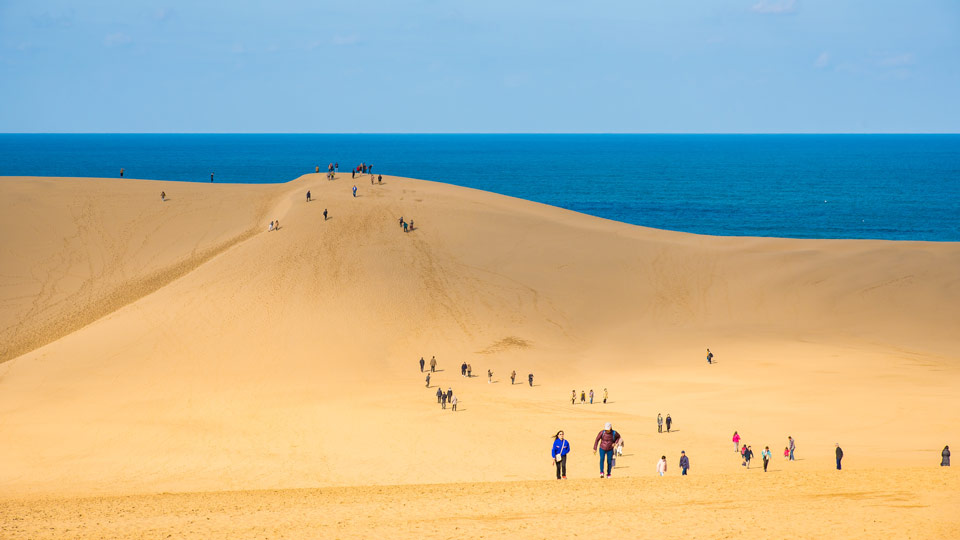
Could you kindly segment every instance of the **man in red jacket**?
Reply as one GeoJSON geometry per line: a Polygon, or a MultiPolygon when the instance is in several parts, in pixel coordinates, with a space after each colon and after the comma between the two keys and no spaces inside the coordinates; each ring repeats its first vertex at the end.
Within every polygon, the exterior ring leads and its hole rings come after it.
{"type": "Polygon", "coordinates": [[[596,438],[594,446],[594,454],[596,454],[599,444],[600,454],[600,477],[610,478],[612,470],[612,464],[614,453],[614,448],[618,443],[621,435],[612,429],[611,423],[607,422],[603,430],[599,432],[596,438]],[[606,461],[606,474],[604,474],[604,461],[606,461]]]}

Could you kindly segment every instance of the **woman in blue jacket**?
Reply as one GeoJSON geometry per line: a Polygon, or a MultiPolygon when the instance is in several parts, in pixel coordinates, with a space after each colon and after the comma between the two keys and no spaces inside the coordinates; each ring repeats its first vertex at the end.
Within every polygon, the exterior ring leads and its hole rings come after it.
{"type": "Polygon", "coordinates": [[[570,451],[570,443],[564,439],[564,433],[561,429],[555,436],[551,454],[556,467],[556,471],[557,479],[566,479],[566,465],[567,455],[570,451]]]}

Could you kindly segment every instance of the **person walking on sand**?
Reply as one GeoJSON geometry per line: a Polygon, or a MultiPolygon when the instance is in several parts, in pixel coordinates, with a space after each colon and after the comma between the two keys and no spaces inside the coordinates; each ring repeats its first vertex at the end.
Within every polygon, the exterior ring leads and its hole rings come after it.
{"type": "Polygon", "coordinates": [[[794,462],[795,458],[795,442],[792,436],[788,436],[789,445],[788,443],[789,451],[789,460],[794,462]]]}
{"type": "Polygon", "coordinates": [[[575,388],[573,391],[572,389],[571,400],[571,404],[574,405],[575,405],[576,397],[576,393],[575,388]]]}
{"type": "Polygon", "coordinates": [[[165,202],[165,193],[163,190],[161,193],[161,201],[164,202],[165,202]]]}
{"type": "Polygon", "coordinates": [[[664,476],[667,469],[667,464],[665,455],[662,456],[657,465],[657,471],[660,477],[664,476]]]}
{"type": "Polygon", "coordinates": [[[279,230],[280,228],[279,219],[275,220],[275,230],[279,230]]]}
{"type": "Polygon", "coordinates": [[[789,448],[787,447],[785,447],[783,455],[784,459],[788,459],[789,457],[789,448]]]}
{"type": "Polygon", "coordinates": [[[732,440],[734,443],[735,447],[735,451],[739,451],[739,443],[741,439],[741,438],[736,430],[733,435],[732,440]]]}
{"type": "Polygon", "coordinates": [[[681,450],[681,458],[680,456],[679,466],[682,472],[682,475],[687,475],[687,471],[690,467],[688,458],[685,454],[685,451],[681,450]]]}
{"type": "Polygon", "coordinates": [[[430,376],[429,372],[426,376],[426,387],[429,388],[430,386],[430,376]]]}
{"type": "Polygon", "coordinates": [[[843,450],[839,447],[839,443],[835,443],[836,465],[837,470],[841,470],[841,463],[843,456],[843,450]]]}
{"type": "Polygon", "coordinates": [[[516,371],[514,370],[512,370],[511,375],[511,385],[514,385],[515,383],[516,375],[516,371]]]}
{"type": "Polygon", "coordinates": [[[448,387],[447,394],[448,398],[448,402],[453,396],[453,394],[452,387],[448,387]]]}
{"type": "Polygon", "coordinates": [[[430,369],[431,373],[436,371],[437,361],[436,362],[435,356],[432,356],[430,363],[430,369]]]}
{"type": "Polygon", "coordinates": [[[454,395],[451,399],[451,405],[452,411],[456,412],[457,408],[458,398],[454,395]]]}
{"type": "Polygon", "coordinates": [[[763,466],[764,472],[768,472],[767,471],[768,464],[772,456],[769,446],[766,446],[764,450],[761,453],[762,458],[763,462],[763,466]]]}
{"type": "Polygon", "coordinates": [[[467,376],[468,378],[472,378],[472,364],[467,363],[467,376]]]}
{"type": "Polygon", "coordinates": [[[328,217],[328,212],[326,208],[325,208],[323,212],[324,220],[326,221],[328,217]]]}
{"type": "Polygon", "coordinates": [[[404,232],[407,233],[408,231],[408,224],[405,222],[402,223],[402,224],[404,232]]]}
{"type": "Polygon", "coordinates": [[[586,394],[584,390],[581,390],[580,399],[581,404],[584,404],[586,401],[586,394]]]}
{"type": "Polygon", "coordinates": [[[355,184],[352,189],[354,199],[356,197],[357,193],[357,188],[355,184]]]}
{"type": "Polygon", "coordinates": [[[941,453],[942,459],[940,466],[943,467],[950,467],[950,450],[948,445],[946,445],[941,453]]]}
{"type": "Polygon", "coordinates": [[[382,175],[378,175],[378,184],[382,184],[382,175]]]}
{"type": "Polygon", "coordinates": [[[467,367],[467,363],[464,361],[461,366],[461,375],[464,377],[466,377],[467,367]]]}
{"type": "Polygon", "coordinates": [[[712,364],[712,359],[714,356],[712,352],[707,347],[707,354],[706,359],[707,357],[708,364],[712,364]]]}
{"type": "Polygon", "coordinates": [[[561,430],[555,434],[551,454],[556,467],[556,479],[566,479],[566,467],[567,455],[570,451],[570,443],[564,439],[564,432],[561,430]]]}
{"type": "Polygon", "coordinates": [[[269,225],[268,232],[274,231],[275,228],[274,223],[272,220],[269,225]]]}
{"type": "Polygon", "coordinates": [[[658,413],[657,421],[658,429],[658,433],[662,433],[663,429],[663,419],[662,414],[658,413]]]}
{"type": "Polygon", "coordinates": [[[308,190],[306,194],[306,202],[311,202],[311,192],[308,190]]]}
{"type": "Polygon", "coordinates": [[[670,433],[672,424],[672,419],[670,414],[668,412],[668,414],[665,421],[666,421],[667,432],[670,433]]]}
{"type": "Polygon", "coordinates": [[[493,373],[492,370],[488,369],[488,384],[492,383],[492,377],[493,373]]]}
{"type": "Polygon", "coordinates": [[[603,403],[606,404],[608,399],[608,393],[607,388],[604,388],[603,395],[603,403]]]}
{"type": "Polygon", "coordinates": [[[419,365],[421,373],[424,371],[425,360],[422,356],[419,361],[419,365]]]}
{"type": "Polygon", "coordinates": [[[531,387],[533,386],[534,375],[533,373],[529,373],[528,376],[528,380],[530,388],[531,387]]]}
{"type": "Polygon", "coordinates": [[[592,406],[594,399],[594,391],[591,389],[589,392],[589,402],[592,406]]]}
{"type": "Polygon", "coordinates": [[[742,460],[742,466],[746,466],[747,465],[746,456],[747,450],[747,446],[745,443],[740,450],[740,452],[742,460]]]}
{"type": "Polygon", "coordinates": [[[448,398],[447,394],[438,389],[438,392],[442,393],[441,394],[441,407],[442,409],[446,409],[446,405],[448,398]]]}
{"type": "MultiPolygon", "coordinates": [[[[443,394],[442,390],[438,387],[436,394],[438,403],[441,403],[442,398],[442,394],[443,394]]],[[[428,380],[429,378],[429,373],[428,376],[428,380]]]]}
{"type": "Polygon", "coordinates": [[[747,469],[751,468],[750,467],[750,464],[754,455],[753,451],[751,446],[747,445],[745,455],[745,460],[747,469]]]}
{"type": "Polygon", "coordinates": [[[601,478],[604,478],[604,462],[606,461],[607,468],[605,477],[610,478],[612,470],[613,450],[620,439],[619,433],[612,429],[611,423],[607,422],[602,430],[597,435],[593,449],[596,455],[599,445],[600,455],[600,470],[601,478]]]}

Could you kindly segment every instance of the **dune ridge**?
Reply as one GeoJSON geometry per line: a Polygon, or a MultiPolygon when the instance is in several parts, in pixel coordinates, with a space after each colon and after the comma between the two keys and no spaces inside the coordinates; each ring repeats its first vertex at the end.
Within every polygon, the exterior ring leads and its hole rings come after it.
{"type": "MultiPolygon", "coordinates": [[[[843,468],[867,489],[873,481],[925,509],[903,510],[892,524],[912,525],[943,510],[960,490],[951,471],[917,472],[932,483],[921,487],[896,470],[936,464],[940,448],[960,435],[956,328],[960,328],[960,243],[708,237],[632,226],[499,195],[433,182],[386,176],[382,186],[309,173],[286,184],[257,186],[100,179],[8,179],[0,180],[3,266],[0,287],[0,334],[6,361],[0,364],[0,418],[11,443],[0,448],[0,497],[14,514],[20,501],[65,497],[83,507],[85,497],[215,492],[212,500],[252,500],[236,492],[280,490],[277,501],[301,497],[294,489],[360,486],[374,498],[379,486],[394,486],[423,504],[437,497],[421,484],[461,485],[493,517],[509,504],[485,487],[534,496],[523,482],[551,477],[549,436],[563,428],[574,447],[568,471],[571,480],[594,477],[597,464],[589,449],[600,426],[610,420],[625,437],[628,453],[615,471],[634,494],[655,489],[649,480],[658,457],[687,451],[697,473],[733,490],[743,472],[728,440],[736,428],[756,449],[769,444],[777,457],[788,434],[797,438],[801,460],[777,466],[789,483],[750,476],[747,487],[777,498],[797,489],[812,496],[796,509],[772,513],[802,523],[824,509],[814,494],[843,486],[830,478],[835,441],[849,454],[843,468]],[[610,403],[570,404],[570,391],[610,389],[610,403]],[[459,412],[441,410],[434,396],[438,385],[459,395],[459,412]],[[435,355],[441,364],[428,389],[416,361],[435,355]],[[656,433],[656,413],[672,414],[677,428],[669,435],[656,433]],[[460,363],[472,363],[474,378],[460,376],[460,363]],[[408,234],[398,226],[401,216],[416,225],[408,234]],[[280,231],[266,232],[268,221],[280,218],[280,231]],[[713,367],[704,360],[706,346],[717,355],[713,367]],[[159,202],[161,188],[172,200],[159,202]]],[[[593,525],[590,497],[574,497],[567,508],[584,527],[593,525]]],[[[733,527],[734,511],[700,532],[720,538],[733,527]]],[[[685,494],[705,508],[712,488],[694,481],[685,494]]],[[[533,509],[516,523],[534,526],[556,509],[533,509]]],[[[932,538],[957,524],[943,521],[923,534],[932,538]]],[[[629,518],[635,510],[618,507],[613,513],[629,518]]],[[[452,530],[439,522],[430,534],[452,530]]]]}

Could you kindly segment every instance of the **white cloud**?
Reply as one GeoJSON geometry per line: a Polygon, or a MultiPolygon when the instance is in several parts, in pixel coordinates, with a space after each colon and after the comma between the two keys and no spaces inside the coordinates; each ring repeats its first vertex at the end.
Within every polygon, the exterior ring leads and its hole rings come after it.
{"type": "Polygon", "coordinates": [[[814,67],[820,69],[825,68],[829,64],[830,60],[830,54],[827,52],[822,52],[817,58],[814,63],[814,67]]]}
{"type": "Polygon", "coordinates": [[[350,35],[346,36],[338,35],[333,37],[332,42],[334,45],[341,46],[346,46],[358,44],[360,40],[357,35],[350,35]]]}
{"type": "Polygon", "coordinates": [[[132,42],[132,39],[129,35],[122,32],[106,35],[103,42],[105,46],[110,47],[124,46],[132,42]]]}
{"type": "Polygon", "coordinates": [[[168,21],[176,16],[176,11],[171,8],[163,7],[155,10],[152,16],[153,19],[160,22],[168,21]]]}
{"type": "Polygon", "coordinates": [[[752,10],[757,13],[774,14],[790,13],[796,11],[796,0],[760,0],[752,6],[752,10]]]}
{"type": "Polygon", "coordinates": [[[913,54],[907,53],[887,57],[880,60],[879,65],[886,67],[899,67],[912,65],[914,62],[914,58],[913,54]]]}

